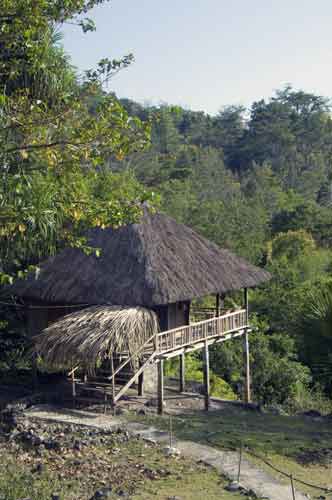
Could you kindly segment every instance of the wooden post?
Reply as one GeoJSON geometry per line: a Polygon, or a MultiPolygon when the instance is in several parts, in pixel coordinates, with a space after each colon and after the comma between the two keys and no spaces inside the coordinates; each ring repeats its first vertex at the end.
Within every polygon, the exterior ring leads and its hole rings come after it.
{"type": "Polygon", "coordinates": [[[249,320],[249,307],[248,294],[248,290],[246,287],[244,290],[244,305],[246,312],[246,323],[248,326],[249,320]]]}
{"type": "MultiPolygon", "coordinates": [[[[144,396],[144,372],[142,372],[138,377],[138,396],[144,396]]],[[[141,366],[141,361],[139,364],[140,368],[141,366]]]]}
{"type": "Polygon", "coordinates": [[[114,364],[113,353],[112,351],[110,361],[111,369],[111,373],[112,379],[111,377],[112,383],[112,397],[111,406],[114,411],[115,405],[115,386],[114,369],[114,364]]]}
{"type": "Polygon", "coordinates": [[[184,353],[179,355],[179,392],[184,392],[185,388],[185,355],[184,353]]]}
{"type": "Polygon", "coordinates": [[[216,295],[216,302],[215,317],[219,317],[220,313],[220,297],[219,293],[217,294],[216,295]]]}
{"type": "Polygon", "coordinates": [[[244,347],[245,369],[245,400],[246,404],[251,402],[250,371],[250,362],[249,343],[249,339],[248,332],[246,329],[244,336],[244,347]]]}
{"type": "Polygon", "coordinates": [[[75,376],[75,372],[72,368],[71,378],[72,382],[72,390],[73,406],[75,409],[76,403],[76,391],[75,376]]]}
{"type": "Polygon", "coordinates": [[[161,358],[158,364],[158,414],[161,415],[163,414],[164,406],[164,360],[162,359],[161,358]]]}
{"type": "Polygon", "coordinates": [[[207,341],[205,341],[204,350],[204,384],[205,406],[205,410],[208,411],[210,406],[210,384],[209,363],[209,350],[207,341]]]}
{"type": "MultiPolygon", "coordinates": [[[[244,398],[246,403],[251,402],[251,395],[250,372],[250,360],[249,343],[249,339],[248,332],[246,329],[244,337],[244,351],[245,373],[245,391],[244,398]]],[[[244,290],[244,304],[246,311],[246,325],[250,324],[249,323],[249,307],[248,294],[248,290],[246,287],[244,290]]]]}

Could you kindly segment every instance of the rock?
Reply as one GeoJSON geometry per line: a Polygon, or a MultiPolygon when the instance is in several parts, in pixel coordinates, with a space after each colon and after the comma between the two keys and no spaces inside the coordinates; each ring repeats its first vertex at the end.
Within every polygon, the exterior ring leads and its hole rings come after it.
{"type": "Polygon", "coordinates": [[[233,481],[225,487],[225,490],[232,492],[234,492],[238,491],[242,489],[241,485],[236,481],[233,481]]]}
{"type": "Polygon", "coordinates": [[[73,449],[79,451],[81,451],[82,447],[82,445],[80,441],[76,440],[75,440],[73,445],[73,449]]]}
{"type": "Polygon", "coordinates": [[[123,497],[129,497],[129,494],[123,490],[119,490],[117,493],[118,496],[123,497]]]}
{"type": "Polygon", "coordinates": [[[94,500],[111,498],[112,496],[112,487],[107,487],[109,488],[104,488],[96,491],[90,500],[94,500]]]}
{"type": "Polygon", "coordinates": [[[145,442],[153,446],[156,446],[157,445],[157,441],[149,437],[145,437],[143,438],[145,442]]]}
{"type": "Polygon", "coordinates": [[[141,408],[137,410],[137,415],[140,415],[145,416],[147,414],[146,409],[142,408],[141,408]]]}
{"type": "Polygon", "coordinates": [[[44,442],[45,448],[49,450],[53,450],[60,451],[61,447],[61,443],[60,442],[55,440],[50,439],[45,441],[44,442]]]}
{"type": "Polygon", "coordinates": [[[312,418],[318,418],[322,417],[321,413],[319,411],[313,410],[308,410],[310,411],[306,411],[299,414],[299,416],[302,416],[312,418]]]}
{"type": "Polygon", "coordinates": [[[287,414],[283,408],[281,406],[277,405],[268,405],[270,406],[265,406],[264,410],[268,413],[279,416],[287,415],[287,414]]]}
{"type": "Polygon", "coordinates": [[[45,471],[46,468],[44,464],[42,463],[38,463],[35,467],[33,471],[34,472],[38,473],[39,474],[40,474],[45,471]]]}
{"type": "Polygon", "coordinates": [[[175,457],[180,455],[180,451],[177,448],[168,446],[164,448],[163,451],[165,455],[165,456],[170,457],[175,457]]]}

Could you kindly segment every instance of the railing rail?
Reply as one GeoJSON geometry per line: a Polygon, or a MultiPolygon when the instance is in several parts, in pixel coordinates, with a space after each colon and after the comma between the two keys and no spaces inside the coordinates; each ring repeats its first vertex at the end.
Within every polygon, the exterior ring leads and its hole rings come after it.
{"type": "Polygon", "coordinates": [[[205,320],[189,325],[178,327],[158,334],[157,337],[156,348],[159,353],[168,351],[179,348],[205,340],[242,329],[248,327],[247,320],[247,312],[245,308],[237,311],[213,318],[205,320]]]}

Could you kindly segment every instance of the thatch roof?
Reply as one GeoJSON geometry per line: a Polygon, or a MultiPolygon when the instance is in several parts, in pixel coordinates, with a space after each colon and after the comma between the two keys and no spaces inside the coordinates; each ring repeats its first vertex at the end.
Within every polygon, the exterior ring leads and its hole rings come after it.
{"type": "Polygon", "coordinates": [[[89,245],[101,249],[101,256],[87,255],[81,250],[73,248],[66,249],[42,265],[38,276],[31,276],[26,280],[19,280],[11,287],[10,294],[30,299],[59,304],[108,304],[154,306],[197,298],[214,293],[223,293],[248,287],[254,287],[270,278],[270,274],[238,257],[228,250],[222,249],[184,225],[163,214],[153,214],[145,213],[140,223],[131,224],[117,229],[94,229],[89,234],[89,245]]]}
{"type": "Polygon", "coordinates": [[[133,356],[143,344],[160,330],[156,313],[150,310],[140,307],[98,306],[94,306],[66,315],[60,320],[52,324],[34,339],[36,352],[41,356],[48,366],[52,366],[56,368],[69,368],[79,364],[89,370],[93,370],[99,362],[109,358],[112,351],[129,351],[133,356]]]}

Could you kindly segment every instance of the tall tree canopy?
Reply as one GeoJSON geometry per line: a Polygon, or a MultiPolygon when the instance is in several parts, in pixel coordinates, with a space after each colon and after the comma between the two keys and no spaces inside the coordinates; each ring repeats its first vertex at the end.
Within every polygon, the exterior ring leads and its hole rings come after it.
{"type": "Polygon", "coordinates": [[[61,240],[71,244],[84,244],[77,237],[85,227],[93,225],[117,225],[135,218],[139,212],[139,201],[146,196],[144,189],[132,178],[126,177],[126,182],[119,181],[120,174],[112,174],[103,168],[107,158],[123,158],[126,154],[141,151],[149,142],[149,125],[128,114],[113,94],[105,94],[101,85],[120,69],[127,67],[133,59],[130,54],[119,60],[102,59],[96,69],[90,69],[82,76],[78,75],[61,47],[58,30],[64,22],[76,23],[86,32],[94,28],[93,22],[83,17],[90,9],[103,0],[4,0],[1,5],[0,28],[0,212],[1,228],[0,269],[11,272],[15,261],[17,269],[30,260],[38,259],[54,251],[61,240]],[[110,192],[101,194],[100,176],[108,184],[110,192]]]}

